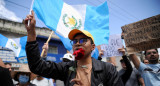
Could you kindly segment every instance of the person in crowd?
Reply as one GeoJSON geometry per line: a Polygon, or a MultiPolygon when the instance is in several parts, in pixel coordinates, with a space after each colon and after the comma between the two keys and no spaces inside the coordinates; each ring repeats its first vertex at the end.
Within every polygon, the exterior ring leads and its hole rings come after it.
{"type": "Polygon", "coordinates": [[[50,82],[49,79],[45,78],[41,76],[37,75],[37,77],[33,80],[31,82],[36,85],[39,86],[53,86],[53,82],[50,82]]]}
{"type": "Polygon", "coordinates": [[[14,86],[10,73],[8,69],[4,67],[6,66],[5,65],[1,59],[0,60],[0,86],[14,86]]]}
{"type": "Polygon", "coordinates": [[[67,62],[63,62],[57,63],[49,61],[45,61],[41,59],[40,54],[40,52],[38,46],[38,42],[36,41],[36,37],[35,26],[36,22],[35,20],[34,13],[32,10],[32,14],[27,16],[24,21],[25,25],[28,35],[26,47],[26,52],[29,65],[31,71],[36,74],[41,75],[41,76],[55,79],[59,79],[63,81],[64,81],[65,85],[68,86],[99,86],[123,86],[123,84],[121,80],[115,67],[109,63],[100,61],[95,59],[91,57],[91,53],[95,48],[94,40],[92,35],[87,31],[83,30],[74,29],[70,31],[68,36],[71,41],[71,42],[73,49],[73,55],[75,55],[75,61],[67,62]],[[29,24],[28,26],[28,21],[30,21],[29,24]]]}
{"type": "Polygon", "coordinates": [[[130,62],[125,54],[125,50],[126,49],[122,48],[118,50],[123,53],[122,59],[120,61],[122,68],[119,72],[120,75],[125,86],[145,86],[143,78],[141,76],[136,68],[132,68],[132,66],[130,62]]]}
{"type": "Polygon", "coordinates": [[[75,59],[74,55],[71,54],[71,53],[68,53],[64,54],[64,55],[62,59],[63,62],[68,62],[76,60],[75,59]]]}
{"type": "Polygon", "coordinates": [[[64,53],[63,59],[62,57],[63,62],[67,62],[74,61],[75,60],[73,55],[70,53],[66,53],[65,55],[64,53]]]}
{"type": "Polygon", "coordinates": [[[149,61],[145,59],[143,61],[144,64],[149,64],[149,61]]]}
{"type": "Polygon", "coordinates": [[[3,64],[5,64],[5,68],[9,69],[9,71],[11,75],[13,83],[13,84],[17,84],[18,82],[13,79],[13,75],[15,74],[13,74],[11,66],[12,66],[11,63],[7,62],[5,63],[3,64]]]}
{"type": "Polygon", "coordinates": [[[14,86],[36,86],[36,85],[31,83],[30,81],[31,77],[31,75],[30,77],[31,73],[29,69],[28,64],[22,64],[18,70],[14,70],[15,74],[14,72],[15,76],[14,74],[14,80],[18,81],[18,83],[14,86]]]}
{"type": "Polygon", "coordinates": [[[99,52],[98,60],[102,60],[102,56],[104,51],[100,49],[99,52]]]}
{"type": "Polygon", "coordinates": [[[121,49],[118,49],[120,53],[121,51],[123,55],[121,60],[120,61],[122,68],[119,72],[119,74],[125,86],[127,86],[126,83],[130,77],[133,70],[132,66],[131,65],[131,64],[127,58],[127,56],[125,54],[125,49],[123,48],[119,48],[121,49]]]}
{"type": "MultiPolygon", "coordinates": [[[[131,73],[129,78],[128,76],[128,79],[125,85],[126,86],[140,86],[138,85],[142,86],[146,86],[145,85],[144,81],[140,74],[136,68],[132,68],[132,72],[131,73]]],[[[131,65],[129,61],[128,59],[126,58],[128,57],[122,57],[124,58],[120,61],[123,69],[122,68],[121,72],[122,74],[122,69],[123,70],[127,69],[124,67],[128,67],[127,68],[129,67],[133,67],[132,66],[128,66],[131,65]],[[129,62],[129,64],[130,65],[126,65],[126,61],[128,63],[129,62]],[[126,59],[127,59],[127,60],[123,60],[126,59]]],[[[124,40],[124,34],[122,29],[121,38],[122,40],[125,45],[124,40]]],[[[123,51],[125,51],[124,48],[123,51]]]]}
{"type": "Polygon", "coordinates": [[[146,86],[160,86],[160,65],[158,61],[159,57],[158,50],[156,49],[148,49],[150,50],[146,50],[144,54],[145,56],[145,60],[146,58],[149,62],[149,64],[145,64],[139,61],[139,60],[135,54],[131,54],[130,57],[133,62],[133,63],[140,73],[144,80],[146,86]]]}

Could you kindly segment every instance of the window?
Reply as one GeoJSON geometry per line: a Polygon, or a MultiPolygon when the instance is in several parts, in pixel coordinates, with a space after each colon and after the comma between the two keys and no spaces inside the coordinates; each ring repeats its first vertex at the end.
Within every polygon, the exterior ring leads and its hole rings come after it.
{"type": "Polygon", "coordinates": [[[49,48],[48,53],[53,54],[58,54],[58,47],[49,45],[49,48]]]}
{"type": "Polygon", "coordinates": [[[1,57],[2,61],[7,62],[17,62],[17,60],[15,58],[15,53],[11,50],[7,48],[3,47],[0,47],[0,59],[1,57]]]}

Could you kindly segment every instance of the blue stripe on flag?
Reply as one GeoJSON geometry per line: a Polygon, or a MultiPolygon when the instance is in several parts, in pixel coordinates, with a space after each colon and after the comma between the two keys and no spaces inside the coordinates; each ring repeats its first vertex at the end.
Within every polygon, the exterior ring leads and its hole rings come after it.
{"type": "Polygon", "coordinates": [[[97,7],[89,6],[87,6],[85,21],[84,29],[90,32],[92,35],[95,41],[96,46],[97,45],[106,44],[108,43],[109,35],[109,12],[107,4],[107,2],[106,2],[101,5],[97,7]]]}
{"type": "Polygon", "coordinates": [[[96,59],[98,59],[99,53],[97,46],[92,52],[91,56],[96,59]]]}
{"type": "Polygon", "coordinates": [[[25,37],[21,37],[20,40],[21,50],[18,57],[25,57],[26,55],[25,47],[27,40],[27,36],[23,36],[25,37]]]}
{"type": "Polygon", "coordinates": [[[33,7],[33,9],[39,19],[43,21],[45,24],[47,26],[54,31],[55,31],[55,30],[57,27],[59,21],[60,15],[61,17],[61,12],[63,5],[63,1],[61,0],[34,0],[33,7]],[[45,13],[48,12],[50,13],[45,13]],[[43,9],[42,7],[43,5],[43,9]],[[52,26],[54,27],[51,27],[52,26]]]}
{"type": "Polygon", "coordinates": [[[5,47],[8,40],[8,38],[0,34],[0,46],[5,47]]]}
{"type": "Polygon", "coordinates": [[[70,50],[68,51],[72,50],[72,46],[69,39],[62,36],[57,33],[54,34],[58,35],[63,43],[63,44],[67,50],[70,50]]]}

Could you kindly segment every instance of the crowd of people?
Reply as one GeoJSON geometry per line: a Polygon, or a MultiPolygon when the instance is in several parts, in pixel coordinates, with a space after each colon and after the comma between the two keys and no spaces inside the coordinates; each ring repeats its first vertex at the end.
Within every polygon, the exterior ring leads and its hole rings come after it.
{"type": "Polygon", "coordinates": [[[94,39],[92,35],[88,31],[84,30],[82,30],[74,29],[70,31],[68,37],[71,41],[71,42],[73,49],[73,54],[69,53],[65,54],[63,57],[63,61],[59,63],[44,60],[42,57],[43,57],[47,56],[48,46],[49,45],[45,43],[43,47],[42,48],[46,50],[44,54],[41,58],[38,44],[37,40],[36,42],[36,37],[35,26],[36,22],[34,14],[33,10],[30,16],[29,14],[25,19],[24,22],[27,31],[28,37],[26,47],[26,51],[28,63],[29,64],[23,65],[16,71],[16,70],[12,71],[11,66],[12,65],[8,63],[4,64],[1,59],[0,62],[0,76],[1,74],[0,86],[160,86],[160,70],[159,57],[158,50],[156,49],[151,49],[144,51],[145,59],[141,62],[135,54],[126,55],[125,50],[124,48],[120,48],[118,52],[122,52],[123,55],[121,60],[120,61],[122,68],[121,70],[117,71],[115,64],[117,63],[112,64],[108,62],[105,62],[101,61],[101,56],[104,54],[101,50],[99,54],[98,60],[93,58],[92,59],[91,53],[95,48],[94,39]],[[131,64],[130,60],[134,63],[134,68],[131,64]],[[33,78],[32,74],[36,75],[33,78]]]}

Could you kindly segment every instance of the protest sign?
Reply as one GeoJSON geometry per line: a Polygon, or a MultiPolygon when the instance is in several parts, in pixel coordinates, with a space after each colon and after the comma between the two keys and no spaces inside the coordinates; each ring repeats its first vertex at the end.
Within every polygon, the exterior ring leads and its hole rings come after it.
{"type": "Polygon", "coordinates": [[[129,54],[137,52],[142,51],[149,49],[158,48],[160,47],[160,15],[156,15],[158,16],[154,16],[137,22],[120,27],[122,28],[123,35],[124,33],[124,38],[127,51],[129,54]]]}
{"type": "Polygon", "coordinates": [[[119,56],[122,56],[122,53],[119,52],[118,49],[123,47],[122,40],[121,39],[121,35],[119,34],[117,35],[110,35],[109,40],[109,44],[107,45],[105,44],[101,45],[101,50],[105,51],[103,52],[104,56],[103,54],[102,58],[105,57],[119,56]]]}

